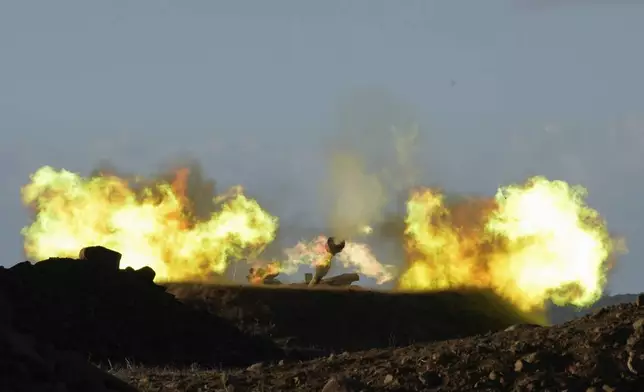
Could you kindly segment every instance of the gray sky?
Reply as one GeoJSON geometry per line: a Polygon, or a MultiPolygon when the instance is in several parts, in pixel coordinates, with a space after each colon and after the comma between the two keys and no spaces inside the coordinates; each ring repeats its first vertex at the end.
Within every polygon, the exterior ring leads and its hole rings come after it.
{"type": "Polygon", "coordinates": [[[644,33],[644,7],[634,2],[548,1],[546,7],[529,0],[446,1],[284,1],[162,1],[17,0],[0,2],[0,181],[1,245],[7,266],[21,260],[22,241],[19,232],[28,220],[19,198],[20,188],[35,169],[46,164],[89,173],[105,157],[127,170],[147,172],[180,153],[198,157],[208,174],[224,185],[239,183],[263,197],[279,217],[298,224],[313,225],[324,219],[316,180],[325,175],[325,145],[345,134],[350,124],[371,128],[358,134],[364,153],[373,157],[384,142],[382,129],[410,121],[421,124],[419,165],[424,183],[437,183],[455,192],[493,193],[497,185],[524,180],[527,175],[541,174],[583,184],[590,192],[590,203],[606,217],[612,230],[626,236],[630,250],[614,274],[611,289],[618,292],[644,291],[642,206],[644,157],[644,56],[641,44],[644,33]]]}

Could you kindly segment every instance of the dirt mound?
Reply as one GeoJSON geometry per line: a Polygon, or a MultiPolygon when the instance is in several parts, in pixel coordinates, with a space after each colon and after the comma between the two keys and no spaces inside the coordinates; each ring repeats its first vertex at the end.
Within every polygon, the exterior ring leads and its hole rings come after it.
{"type": "Polygon", "coordinates": [[[1,390],[5,392],[59,391],[78,392],[94,391],[99,392],[136,392],[136,389],[130,386],[123,381],[87,363],[85,359],[78,354],[56,350],[50,345],[42,344],[29,336],[15,331],[11,323],[11,315],[12,311],[7,301],[0,297],[0,368],[1,390]]]}
{"type": "Polygon", "coordinates": [[[316,348],[326,351],[340,352],[373,348],[402,346],[414,343],[450,339],[500,330],[517,323],[542,321],[537,317],[520,313],[513,306],[487,291],[477,290],[450,291],[435,293],[397,293],[341,288],[312,289],[275,286],[220,286],[189,284],[169,284],[167,289],[187,304],[216,314],[234,322],[244,330],[271,337],[292,347],[303,348],[316,348]]]}
{"type": "Polygon", "coordinates": [[[487,391],[537,391],[542,392],[579,391],[583,392],[616,391],[644,391],[644,303],[617,305],[562,325],[547,327],[525,324],[512,326],[503,331],[461,339],[425,344],[419,344],[397,349],[384,349],[342,354],[300,363],[257,364],[247,369],[223,373],[212,371],[193,371],[189,373],[178,371],[140,368],[118,374],[135,385],[150,391],[171,381],[178,389],[166,388],[168,392],[181,390],[294,391],[350,392],[365,391],[435,391],[446,392],[487,391]]]}
{"type": "Polygon", "coordinates": [[[638,294],[619,294],[617,295],[606,295],[601,298],[595,303],[588,307],[580,308],[573,306],[558,306],[554,304],[549,304],[547,311],[548,320],[553,324],[561,324],[592,313],[597,311],[602,308],[615,305],[634,302],[637,300],[638,294]]]}
{"type": "Polygon", "coordinates": [[[122,361],[127,358],[137,362],[149,364],[186,364],[195,363],[230,366],[241,366],[282,354],[270,340],[247,336],[227,321],[205,312],[200,312],[179,302],[161,286],[153,284],[154,271],[147,267],[137,271],[131,269],[119,270],[119,261],[100,253],[85,256],[88,260],[53,258],[34,264],[25,262],[8,269],[0,269],[0,294],[9,299],[15,315],[14,326],[18,331],[32,335],[38,340],[53,344],[56,348],[77,351],[93,362],[122,361]]]}

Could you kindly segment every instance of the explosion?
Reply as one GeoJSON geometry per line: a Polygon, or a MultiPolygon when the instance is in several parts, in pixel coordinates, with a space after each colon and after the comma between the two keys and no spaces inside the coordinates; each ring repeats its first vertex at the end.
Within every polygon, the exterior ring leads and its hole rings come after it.
{"type": "MultiPolygon", "coordinates": [[[[380,284],[397,279],[399,290],[431,291],[464,288],[489,288],[524,310],[542,308],[548,300],[563,305],[585,306],[592,304],[601,296],[612,257],[622,248],[611,236],[599,214],[585,204],[586,189],[536,176],[525,183],[501,188],[493,199],[470,199],[450,204],[440,192],[430,189],[418,189],[412,192],[407,204],[403,239],[407,266],[399,276],[393,266],[381,263],[366,244],[350,241],[333,259],[380,284]]],[[[213,208],[194,214],[195,207],[186,193],[189,169],[176,170],[174,178],[150,183],[103,174],[85,178],[69,171],[43,167],[31,176],[31,182],[22,189],[23,202],[36,210],[32,225],[23,229],[27,257],[38,259],[53,257],[76,257],[79,249],[89,245],[100,244],[123,253],[123,267],[153,267],[159,281],[201,279],[222,274],[231,261],[256,258],[275,238],[279,221],[263,209],[256,201],[245,196],[239,187],[211,201],[213,208]]],[[[282,273],[291,274],[303,265],[315,268],[332,262],[325,235],[286,249],[284,259],[251,269],[250,282],[258,283],[282,273]]],[[[355,221],[363,235],[371,234],[371,227],[355,221]]]]}
{"type": "Polygon", "coordinates": [[[400,278],[399,285],[402,290],[439,290],[468,287],[490,288],[501,296],[510,300],[524,311],[542,307],[548,299],[559,305],[585,306],[594,303],[601,295],[605,284],[609,258],[618,250],[617,244],[610,236],[598,213],[584,204],[586,189],[571,186],[561,181],[550,181],[542,177],[534,177],[521,186],[501,187],[493,200],[472,200],[459,203],[451,208],[446,207],[443,194],[427,189],[417,190],[412,194],[407,206],[405,248],[410,266],[400,278]]]}
{"type": "Polygon", "coordinates": [[[257,202],[245,196],[239,187],[211,202],[218,207],[207,219],[196,219],[191,212],[191,206],[185,194],[188,169],[179,170],[171,183],[161,181],[151,185],[138,183],[139,187],[113,175],[95,176],[87,179],[69,171],[43,167],[31,176],[31,182],[22,189],[22,201],[36,211],[34,222],[22,231],[26,256],[40,260],[49,257],[76,257],[82,247],[98,244],[117,250],[123,254],[122,266],[136,268],[150,265],[157,273],[157,281],[198,279],[225,272],[229,260],[259,253],[274,239],[279,220],[262,209],[257,202]]]}
{"type": "Polygon", "coordinates": [[[280,267],[279,263],[275,262],[271,262],[264,266],[255,266],[250,268],[249,273],[247,280],[252,284],[262,284],[268,279],[273,279],[280,274],[280,267]]]}
{"type": "MultiPolygon", "coordinates": [[[[393,266],[387,265],[380,263],[369,247],[365,244],[356,242],[347,241],[343,250],[336,255],[336,259],[345,267],[351,267],[356,269],[360,274],[373,279],[379,284],[391,281],[395,278],[395,270],[393,266]]],[[[313,266],[328,265],[331,261],[331,256],[326,248],[328,237],[321,235],[310,241],[302,241],[293,247],[285,250],[286,256],[286,260],[280,264],[280,269],[286,273],[291,273],[297,269],[299,265],[309,265],[313,266]]]]}

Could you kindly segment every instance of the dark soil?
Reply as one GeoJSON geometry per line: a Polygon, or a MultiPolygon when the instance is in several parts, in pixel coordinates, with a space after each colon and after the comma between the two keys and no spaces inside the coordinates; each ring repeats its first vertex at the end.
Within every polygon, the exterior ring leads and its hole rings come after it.
{"type": "Polygon", "coordinates": [[[106,391],[167,391],[171,392],[310,391],[338,392],[379,391],[644,391],[644,295],[634,304],[616,305],[559,326],[543,327],[531,323],[544,320],[540,315],[523,315],[507,303],[485,291],[460,291],[425,294],[384,293],[365,290],[329,289],[263,288],[178,284],[160,286],[153,283],[154,273],[150,268],[118,270],[118,263],[90,256],[90,260],[50,259],[36,264],[22,263],[8,269],[0,269],[0,391],[106,391]],[[118,378],[87,364],[92,361],[118,378]]]}
{"type": "Polygon", "coordinates": [[[306,349],[314,348],[326,353],[403,346],[414,343],[450,339],[500,330],[517,323],[544,321],[539,316],[520,313],[511,305],[489,292],[480,290],[449,291],[437,293],[393,293],[341,288],[321,288],[317,289],[268,286],[224,286],[189,284],[168,284],[168,291],[190,306],[207,311],[227,319],[247,332],[269,337],[291,348],[306,349]]]}
{"type": "Polygon", "coordinates": [[[39,342],[32,337],[18,332],[13,327],[13,312],[7,300],[0,295],[0,391],[7,392],[85,392],[89,391],[104,392],[136,392],[137,389],[129,385],[124,381],[91,365],[79,353],[57,350],[50,344],[39,342]]]}
{"type": "Polygon", "coordinates": [[[496,391],[585,392],[644,391],[644,308],[634,303],[612,307],[563,325],[544,327],[526,324],[513,326],[504,331],[449,341],[419,344],[397,349],[376,349],[360,352],[340,354],[305,362],[270,364],[257,364],[248,368],[225,372],[193,369],[189,371],[138,368],[122,370],[116,373],[143,391],[321,391],[325,392],[378,391],[439,391],[443,392],[496,391]]]}
{"type": "Polygon", "coordinates": [[[94,362],[121,362],[127,359],[151,365],[196,363],[220,366],[244,366],[254,362],[282,356],[282,351],[269,340],[246,335],[227,321],[216,316],[195,310],[179,302],[161,286],[153,284],[154,272],[149,268],[138,271],[131,270],[119,270],[117,265],[96,260],[50,259],[32,265],[26,261],[9,269],[0,269],[0,294],[9,299],[15,315],[14,326],[18,331],[32,336],[39,341],[51,343],[56,348],[76,351],[94,362]]]}

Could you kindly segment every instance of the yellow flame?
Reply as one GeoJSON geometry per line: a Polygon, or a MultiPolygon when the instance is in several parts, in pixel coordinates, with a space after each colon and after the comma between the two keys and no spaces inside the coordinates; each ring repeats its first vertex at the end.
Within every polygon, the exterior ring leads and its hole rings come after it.
{"type": "MultiPolygon", "coordinates": [[[[415,192],[409,201],[406,223],[406,247],[410,265],[399,281],[400,288],[410,290],[436,290],[465,287],[489,287],[524,310],[542,307],[547,299],[561,305],[570,304],[581,306],[593,303],[600,297],[605,284],[609,257],[617,249],[597,211],[584,204],[585,190],[580,187],[573,187],[562,181],[550,181],[542,177],[534,177],[521,186],[510,186],[500,189],[493,201],[480,203],[473,209],[464,209],[470,216],[464,221],[458,221],[459,206],[447,208],[441,194],[426,189],[415,192]]],[[[460,206],[472,206],[472,201],[465,201],[460,206]]]]}
{"type": "MultiPolygon", "coordinates": [[[[405,290],[439,290],[467,287],[490,288],[525,311],[540,308],[549,300],[561,305],[570,304],[582,306],[595,302],[601,296],[612,257],[622,248],[609,234],[605,224],[597,212],[585,204],[586,190],[536,176],[524,184],[505,187],[499,190],[494,199],[470,199],[450,204],[441,193],[430,189],[420,189],[412,193],[407,205],[405,244],[408,267],[399,278],[399,288],[405,290]]],[[[197,219],[190,213],[190,202],[185,195],[187,170],[179,170],[174,181],[136,187],[115,176],[82,177],[69,171],[43,167],[31,176],[31,182],[22,189],[23,201],[35,210],[34,222],[23,230],[27,256],[36,260],[51,257],[76,257],[80,248],[91,245],[101,245],[123,252],[122,266],[137,268],[150,265],[156,272],[158,281],[207,278],[212,274],[223,274],[231,260],[257,256],[275,237],[279,221],[236,188],[212,202],[219,208],[207,219],[197,219]]],[[[366,245],[349,241],[336,260],[383,284],[397,276],[394,267],[380,263],[366,245]]],[[[325,235],[286,250],[287,259],[271,266],[271,272],[292,272],[301,264],[315,265],[330,262],[325,235]]],[[[365,225],[361,233],[368,235],[372,229],[365,225]]]]}
{"type": "Polygon", "coordinates": [[[201,278],[224,272],[231,258],[240,258],[260,251],[274,239],[279,220],[262,209],[257,202],[243,195],[241,188],[236,188],[222,200],[219,208],[208,220],[192,221],[179,187],[169,183],[161,183],[135,191],[125,181],[113,176],[101,176],[87,179],[69,171],[43,167],[31,176],[31,182],[22,189],[23,202],[33,207],[36,213],[34,222],[21,231],[25,238],[25,250],[28,257],[38,259],[50,257],[76,257],[81,247],[98,244],[122,252],[122,267],[138,268],[150,265],[157,273],[157,281],[201,278]]]}

